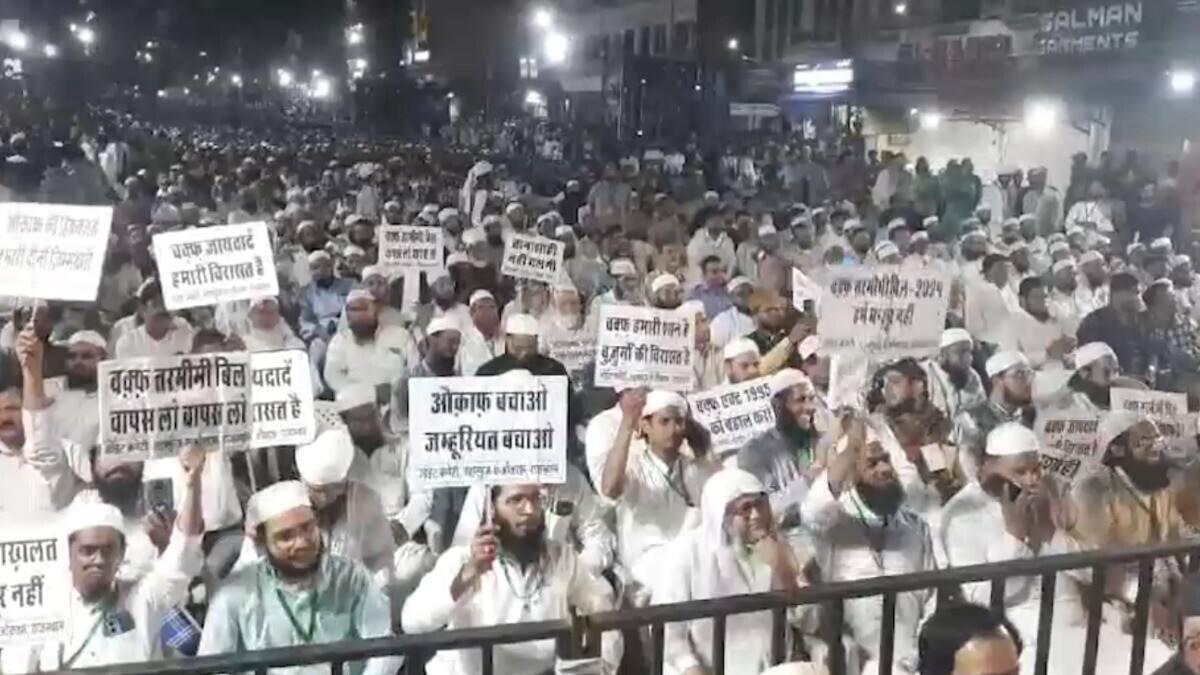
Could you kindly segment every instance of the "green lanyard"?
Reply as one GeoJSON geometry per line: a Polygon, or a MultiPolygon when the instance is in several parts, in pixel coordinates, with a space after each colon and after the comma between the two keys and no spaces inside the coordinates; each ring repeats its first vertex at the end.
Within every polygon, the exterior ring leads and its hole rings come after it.
{"type": "Polygon", "coordinates": [[[318,604],[319,598],[317,590],[312,591],[312,601],[307,631],[303,630],[296,619],[283,593],[276,587],[275,592],[276,596],[289,621],[297,633],[306,645],[312,642],[315,629],[315,620],[318,609],[318,604]]]}
{"type": "Polygon", "coordinates": [[[63,670],[69,670],[88,646],[98,630],[108,617],[108,612],[112,605],[111,600],[105,600],[100,608],[100,613],[98,617],[91,627],[82,643],[74,653],[62,663],[63,670]]]}

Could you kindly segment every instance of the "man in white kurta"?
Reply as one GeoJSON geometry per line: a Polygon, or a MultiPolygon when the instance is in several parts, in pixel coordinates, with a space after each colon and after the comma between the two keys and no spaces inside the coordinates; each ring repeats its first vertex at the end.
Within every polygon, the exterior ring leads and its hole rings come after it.
{"type": "Polygon", "coordinates": [[[34,648],[6,648],[1,661],[5,673],[52,671],[142,662],[161,658],[160,629],[164,618],[175,605],[186,600],[189,583],[200,571],[204,561],[200,542],[204,527],[200,506],[200,478],[204,464],[204,452],[190,449],[183,454],[187,478],[187,496],[181,507],[167,547],[148,572],[133,584],[116,578],[125,552],[124,521],[118,508],[105,504],[79,504],[66,511],[64,521],[73,586],[66,633],[58,639],[34,648]]]}
{"type": "Polygon", "coordinates": [[[358,288],[348,296],[346,306],[348,330],[338,332],[331,341],[327,352],[324,373],[325,381],[335,393],[352,384],[387,385],[402,375],[416,360],[416,345],[407,330],[400,326],[384,325],[379,322],[379,306],[369,292],[358,288]]]}
{"type": "MultiPolygon", "coordinates": [[[[515,485],[492,488],[493,523],[477,529],[468,546],[454,546],[446,551],[404,606],[402,624],[406,634],[567,619],[573,611],[584,614],[610,610],[613,606],[612,588],[600,577],[581,565],[572,548],[546,539],[540,485],[515,485]]],[[[495,672],[510,675],[538,675],[556,670],[555,642],[551,640],[495,646],[493,653],[495,672]]],[[[482,672],[480,649],[438,652],[425,668],[428,675],[475,675],[482,672]]],[[[603,635],[601,651],[605,672],[616,672],[624,649],[619,634],[614,632],[603,635]]]]}
{"type": "MultiPolygon", "coordinates": [[[[247,522],[265,558],[231,574],[213,598],[208,611],[199,649],[199,655],[231,654],[264,649],[384,637],[392,635],[387,597],[361,565],[329,553],[322,541],[322,535],[305,486],[294,480],[271,485],[253,496],[247,506],[247,522]]],[[[378,657],[363,663],[346,663],[347,672],[356,675],[393,675],[403,663],[403,657],[378,657]]],[[[277,675],[315,675],[328,672],[327,664],[270,669],[277,675]]]]}
{"type": "Polygon", "coordinates": [[[943,331],[938,356],[924,361],[922,366],[928,377],[927,383],[930,402],[949,419],[954,419],[959,412],[986,400],[987,395],[981,380],[972,366],[972,360],[974,343],[969,332],[963,329],[951,328],[943,331]]]}

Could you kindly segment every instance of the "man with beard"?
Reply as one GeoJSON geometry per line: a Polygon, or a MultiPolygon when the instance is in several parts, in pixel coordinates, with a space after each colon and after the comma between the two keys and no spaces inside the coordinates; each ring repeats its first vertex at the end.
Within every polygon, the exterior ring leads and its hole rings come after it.
{"type": "Polygon", "coordinates": [[[461,350],[459,360],[462,375],[475,376],[478,368],[504,352],[505,343],[501,326],[497,300],[488,290],[478,290],[473,293],[469,300],[470,324],[463,329],[461,350]]]}
{"type": "Polygon", "coordinates": [[[651,283],[650,290],[650,304],[657,309],[672,310],[676,309],[683,303],[683,290],[679,280],[673,275],[664,273],[655,277],[651,283]]]}
{"type": "MultiPolygon", "coordinates": [[[[455,546],[444,553],[404,606],[402,623],[405,634],[464,629],[531,621],[559,621],[569,619],[574,613],[585,614],[613,609],[614,603],[610,586],[581,563],[574,549],[548,537],[542,502],[542,491],[539,485],[510,485],[489,488],[492,517],[476,530],[468,546],[455,546]]],[[[556,659],[554,641],[543,641],[498,646],[492,651],[496,673],[532,673],[551,672],[564,663],[556,659]]],[[[425,668],[430,675],[460,675],[483,672],[479,650],[440,650],[425,668]]],[[[619,632],[613,631],[602,636],[601,657],[590,664],[596,671],[615,672],[624,652],[619,632]]]]}
{"type": "Polygon", "coordinates": [[[761,481],[765,493],[769,496],[771,510],[778,516],[780,526],[786,529],[799,527],[801,500],[814,476],[825,468],[816,456],[817,434],[813,426],[814,404],[814,388],[806,375],[796,369],[784,369],[771,376],[772,405],[775,415],[775,427],[752,440],[737,453],[737,466],[761,481]]]}
{"type": "Polygon", "coordinates": [[[1067,386],[1056,398],[1049,398],[1042,406],[1098,412],[1108,410],[1110,406],[1110,389],[1116,385],[1120,371],[1116,356],[1112,349],[1106,344],[1099,341],[1080,346],[1071,357],[1076,369],[1067,382],[1067,386]]]}
{"type": "MultiPolygon", "coordinates": [[[[923,520],[904,506],[905,492],[877,431],[863,419],[850,419],[845,422],[845,435],[838,444],[827,471],[816,477],[802,507],[801,516],[807,530],[816,538],[817,561],[826,582],[840,582],[935,570],[936,566],[929,528],[923,520]]],[[[876,597],[846,601],[845,618],[854,647],[847,656],[847,672],[873,672],[878,666],[882,617],[882,598],[876,597]]],[[[915,662],[918,627],[934,596],[925,590],[899,594],[895,601],[893,672],[907,672],[902,664],[915,662]]]]}
{"type": "Polygon", "coordinates": [[[735,339],[751,334],[755,329],[754,313],[751,309],[750,301],[755,289],[753,284],[749,279],[739,276],[729,281],[726,287],[733,305],[713,318],[711,328],[713,345],[719,350],[735,339]]]}
{"type": "Polygon", "coordinates": [[[282,316],[278,299],[274,297],[268,296],[250,301],[247,317],[248,329],[239,336],[244,343],[247,351],[254,352],[273,351],[289,349],[304,350],[304,343],[297,337],[282,316]]]}
{"type": "Polygon", "coordinates": [[[861,264],[866,262],[873,245],[873,235],[860,220],[852,218],[846,221],[843,231],[852,253],[846,256],[852,263],[861,264]]]}
{"type": "Polygon", "coordinates": [[[1087,315],[1080,324],[1077,333],[1078,343],[1085,344],[1096,342],[1106,343],[1115,355],[1123,372],[1136,376],[1144,373],[1149,361],[1149,356],[1145,351],[1144,329],[1138,281],[1132,274],[1123,272],[1113,275],[1110,282],[1110,293],[1108,305],[1087,315]]]}
{"type": "MultiPolygon", "coordinates": [[[[390,304],[391,285],[387,273],[378,265],[368,265],[363,268],[361,274],[361,287],[369,292],[374,299],[378,310],[378,322],[384,326],[405,326],[406,322],[400,310],[390,304]]],[[[347,329],[347,318],[344,311],[339,321],[338,331],[343,331],[347,329]]]]}
{"type": "Polygon", "coordinates": [[[956,419],[953,435],[959,450],[958,459],[966,480],[976,480],[984,454],[987,436],[995,427],[1007,422],[1016,422],[1032,426],[1034,411],[1031,405],[1033,373],[1026,358],[1020,352],[1000,351],[989,358],[985,365],[985,372],[990,381],[991,389],[988,399],[960,412],[956,419]]]}
{"type": "MultiPolygon", "coordinates": [[[[1172,474],[1163,451],[1163,440],[1158,428],[1148,417],[1132,411],[1116,410],[1104,414],[1100,422],[1097,441],[1105,451],[1101,464],[1077,479],[1072,494],[1079,515],[1072,535],[1086,547],[1102,550],[1138,547],[1179,540],[1189,536],[1198,524],[1181,505],[1194,489],[1172,474]]],[[[1173,585],[1175,572],[1160,564],[1156,569],[1151,594],[1151,630],[1170,635],[1177,629],[1165,608],[1173,585]]],[[[1106,581],[1106,593],[1127,618],[1131,616],[1138,585],[1136,567],[1110,569],[1106,581]]]]}
{"type": "Polygon", "coordinates": [[[974,343],[969,332],[959,328],[943,330],[938,357],[924,360],[922,366],[927,376],[928,388],[930,402],[948,418],[953,419],[962,411],[985,401],[987,396],[980,378],[972,366],[974,343]]]}
{"type": "Polygon", "coordinates": [[[1106,306],[1109,302],[1108,272],[1104,256],[1099,251],[1091,250],[1084,253],[1079,259],[1080,269],[1083,283],[1078,285],[1075,292],[1076,302],[1083,316],[1106,306]]]}
{"type": "Polygon", "coordinates": [[[389,427],[393,434],[402,434],[408,431],[408,381],[413,378],[426,377],[454,377],[461,374],[456,364],[461,342],[461,331],[457,322],[451,317],[443,316],[434,319],[428,324],[422,350],[422,358],[393,383],[391,392],[392,400],[389,415],[389,427]]]}
{"type": "Polygon", "coordinates": [[[1047,298],[1047,312],[1064,326],[1071,334],[1075,334],[1085,314],[1081,313],[1076,300],[1075,292],[1078,286],[1077,271],[1074,262],[1068,259],[1055,262],[1051,267],[1051,279],[1052,285],[1047,298]]]}
{"type": "Polygon", "coordinates": [[[144,283],[138,292],[138,306],[137,315],[141,322],[140,326],[122,335],[116,343],[114,352],[117,359],[185,354],[191,351],[193,330],[186,320],[174,315],[165,308],[160,285],[157,280],[151,279],[144,283]]]}
{"type": "Polygon", "coordinates": [[[389,397],[388,385],[403,374],[417,359],[416,345],[406,329],[395,325],[382,325],[379,321],[379,305],[370,292],[364,289],[356,289],[348,294],[345,308],[348,330],[336,334],[330,343],[324,373],[327,385],[336,393],[353,384],[364,384],[381,387],[381,401],[389,397]]]}
{"type": "MultiPolygon", "coordinates": [[[[257,549],[265,557],[230,575],[215,596],[208,609],[199,650],[200,655],[228,654],[265,649],[391,636],[389,603],[385,594],[360,564],[326,551],[318,516],[305,486],[297,481],[278,482],[256,493],[248,503],[246,523],[257,549]]],[[[377,657],[365,663],[346,664],[350,672],[359,675],[393,675],[403,663],[403,657],[377,657]]],[[[288,669],[303,673],[311,669],[288,669]]]]}
{"type": "Polygon", "coordinates": [[[308,347],[311,367],[315,373],[322,373],[329,342],[337,332],[338,318],[343,310],[347,296],[354,287],[352,280],[334,278],[333,258],[322,249],[309,254],[308,260],[313,280],[300,290],[300,337],[308,347]]]}
{"type": "Polygon", "coordinates": [[[64,389],[56,394],[50,408],[55,427],[59,433],[84,450],[91,448],[97,443],[99,435],[99,417],[97,397],[97,370],[99,362],[107,359],[107,343],[101,335],[93,331],[78,331],[67,340],[68,355],[64,389]]]}
{"type": "Polygon", "coordinates": [[[1012,328],[1009,332],[1013,342],[1003,347],[1019,351],[1026,355],[1033,369],[1062,366],[1062,360],[1074,349],[1075,339],[1072,332],[1048,310],[1045,286],[1039,277],[1030,277],[1021,282],[1019,289],[1020,310],[1012,314],[1012,328]]]}
{"type": "Polygon", "coordinates": [[[420,306],[417,310],[417,325],[423,327],[429,325],[434,318],[445,317],[455,322],[461,332],[471,325],[471,318],[468,306],[458,301],[457,289],[456,283],[451,275],[447,274],[432,280],[429,286],[431,301],[420,306]]]}
{"type": "Polygon", "coordinates": [[[761,357],[757,345],[751,340],[747,338],[738,338],[726,345],[722,352],[724,360],[724,379],[726,384],[737,384],[754,379],[760,376],[760,365],[761,357]]]}
{"type": "Polygon", "coordinates": [[[205,462],[204,450],[190,447],[181,456],[187,476],[187,490],[179,516],[169,528],[169,543],[151,569],[136,581],[123,580],[118,573],[126,552],[123,516],[115,507],[107,504],[73,505],[64,518],[72,587],[66,632],[59,638],[36,647],[6,647],[4,657],[5,672],[45,672],[150,661],[163,658],[159,630],[172,608],[186,600],[190,581],[199,573],[202,564],[201,541],[204,525],[201,511],[200,478],[205,462]]]}
{"type": "Polygon", "coordinates": [[[523,370],[537,376],[569,375],[562,363],[538,352],[539,335],[540,331],[538,320],[529,314],[512,314],[505,323],[505,343],[503,353],[480,366],[476,372],[476,376],[486,376],[497,375],[516,370],[523,370]]]}
{"type": "MultiPolygon", "coordinates": [[[[712,477],[706,485],[702,497],[701,526],[682,534],[665,563],[660,603],[686,602],[774,591],[796,592],[804,585],[803,564],[811,554],[805,550],[796,550],[776,529],[768,488],[750,473],[737,469],[725,469],[712,477]]],[[[724,672],[733,675],[757,675],[772,664],[772,617],[769,611],[729,616],[724,640],[735,648],[724,651],[724,672]]],[[[665,629],[664,660],[667,672],[683,675],[696,675],[713,672],[712,620],[702,619],[684,623],[669,624],[665,629]]]]}

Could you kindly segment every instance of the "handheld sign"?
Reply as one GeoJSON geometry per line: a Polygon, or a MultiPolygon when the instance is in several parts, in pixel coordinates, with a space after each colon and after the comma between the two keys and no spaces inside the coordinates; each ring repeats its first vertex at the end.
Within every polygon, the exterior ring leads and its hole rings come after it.
{"type": "Polygon", "coordinates": [[[25,203],[0,203],[0,288],[5,296],[16,297],[91,302],[96,300],[111,227],[112,207],[102,207],[25,203]]]}
{"type": "Polygon", "coordinates": [[[410,445],[408,480],[413,490],[486,484],[493,485],[529,483],[560,484],[566,481],[567,416],[568,384],[565,376],[523,377],[485,377],[415,378],[409,381],[410,445]]]}
{"type": "Polygon", "coordinates": [[[229,452],[280,445],[294,445],[310,442],[316,433],[311,381],[307,357],[300,349],[276,352],[203,354],[104,361],[99,365],[100,403],[100,454],[132,461],[175,456],[183,446],[198,441],[229,452]]]}
{"type": "Polygon", "coordinates": [[[1041,462],[1044,471],[1057,475],[1069,484],[1073,483],[1090,469],[1100,463],[1105,449],[1100,447],[1097,438],[1100,414],[1083,410],[1065,410],[1038,414],[1035,430],[1041,449],[1041,462]]]}
{"type": "Polygon", "coordinates": [[[600,311],[594,384],[598,387],[628,388],[645,387],[681,392],[691,391],[694,387],[692,360],[694,356],[694,317],[667,310],[610,304],[601,307],[600,311]]]}
{"type": "Polygon", "coordinates": [[[800,311],[807,311],[805,302],[812,302],[814,307],[819,306],[822,293],[820,285],[798,268],[792,267],[792,294],[793,306],[800,311]]]}
{"type": "Polygon", "coordinates": [[[776,420],[771,402],[771,386],[768,378],[758,378],[738,384],[729,384],[689,395],[688,402],[694,418],[710,432],[714,449],[720,454],[729,454],[739,449],[755,437],[773,428],[776,420]]]}
{"type": "Polygon", "coordinates": [[[156,234],[152,240],[166,307],[172,310],[278,295],[279,289],[270,237],[265,223],[258,222],[235,225],[199,228],[156,234]]]}
{"type": "MultiPolygon", "coordinates": [[[[390,278],[395,278],[410,270],[418,270],[431,273],[440,272],[444,269],[443,250],[443,231],[439,228],[419,226],[386,226],[379,227],[379,252],[378,263],[390,278]]],[[[410,297],[406,287],[405,298],[410,297]]]]}
{"type": "Polygon", "coordinates": [[[1132,410],[1146,415],[1156,423],[1172,454],[1185,458],[1191,455],[1196,449],[1196,424],[1188,410],[1187,397],[1184,393],[1153,391],[1113,387],[1110,392],[1110,400],[1112,409],[1132,410]]]}
{"type": "Polygon", "coordinates": [[[501,270],[502,274],[524,279],[546,283],[552,283],[559,279],[563,268],[564,252],[564,243],[557,240],[514,232],[506,239],[501,270]]]}
{"type": "Polygon", "coordinates": [[[67,562],[67,542],[53,531],[6,527],[0,534],[0,647],[41,644],[58,638],[65,634],[69,620],[72,588],[67,562]]]}
{"type": "Polygon", "coordinates": [[[935,269],[905,268],[893,265],[829,268],[819,307],[818,331],[823,349],[833,353],[864,352],[883,359],[934,354],[938,350],[950,298],[950,285],[942,274],[935,269]]]}

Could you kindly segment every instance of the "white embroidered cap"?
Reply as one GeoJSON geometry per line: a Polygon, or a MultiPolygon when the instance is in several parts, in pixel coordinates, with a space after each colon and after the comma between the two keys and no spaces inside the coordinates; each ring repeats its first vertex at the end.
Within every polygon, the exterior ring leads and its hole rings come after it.
{"type": "Polygon", "coordinates": [[[1014,456],[1029,453],[1036,453],[1041,449],[1035,433],[1020,423],[1009,422],[1000,425],[993,429],[987,436],[985,450],[986,455],[993,457],[999,457],[1014,456]]]}
{"type": "Polygon", "coordinates": [[[1028,367],[1029,364],[1026,358],[1022,353],[1015,351],[1000,351],[990,357],[985,364],[985,372],[989,378],[993,378],[1001,374],[1014,367],[1021,366],[1028,367]]]}
{"type": "Polygon", "coordinates": [[[335,402],[338,412],[345,412],[361,406],[370,405],[375,405],[377,401],[375,387],[364,384],[353,384],[345,387],[336,394],[335,402]]]}
{"type": "Polygon", "coordinates": [[[307,488],[299,481],[282,481],[271,485],[252,495],[247,504],[245,521],[247,525],[254,528],[294,508],[307,507],[312,507],[307,488]]]}
{"type": "Polygon", "coordinates": [[[302,480],[309,485],[322,486],[339,483],[345,480],[354,458],[354,446],[348,430],[344,428],[325,430],[312,443],[298,447],[295,453],[296,466],[302,480]]]}
{"type": "Polygon", "coordinates": [[[757,356],[761,355],[758,347],[752,340],[743,337],[735,339],[728,343],[723,350],[723,358],[726,360],[732,359],[742,355],[752,353],[757,356]]]}
{"type": "Polygon", "coordinates": [[[686,414],[688,410],[688,405],[686,399],[678,393],[662,390],[653,390],[647,394],[646,401],[642,411],[642,417],[645,418],[669,408],[677,408],[681,413],[686,414]]]}
{"type": "Polygon", "coordinates": [[[80,502],[71,506],[66,514],[65,520],[66,526],[66,534],[70,535],[83,530],[101,527],[108,527],[122,533],[124,532],[124,518],[119,510],[114,506],[104,503],[91,503],[85,504],[80,502]]]}
{"type": "Polygon", "coordinates": [[[965,342],[973,345],[973,339],[971,335],[967,330],[960,328],[950,328],[943,331],[940,342],[940,348],[948,347],[956,344],[965,342]]]}
{"type": "Polygon", "coordinates": [[[506,334],[513,335],[539,336],[539,322],[536,318],[528,314],[513,314],[506,320],[505,327],[506,334]]]}
{"type": "Polygon", "coordinates": [[[651,283],[651,292],[656,293],[665,288],[674,286],[677,287],[681,285],[678,278],[671,274],[667,273],[663,273],[655,277],[651,283]]]}
{"type": "Polygon", "coordinates": [[[785,368],[772,375],[770,381],[770,386],[772,395],[776,395],[795,386],[813,387],[811,381],[803,371],[792,368],[785,368]]]}
{"type": "Polygon", "coordinates": [[[1074,353],[1073,360],[1077,371],[1107,356],[1117,362],[1117,355],[1107,343],[1098,341],[1085,344],[1078,347],[1074,353]]]}

